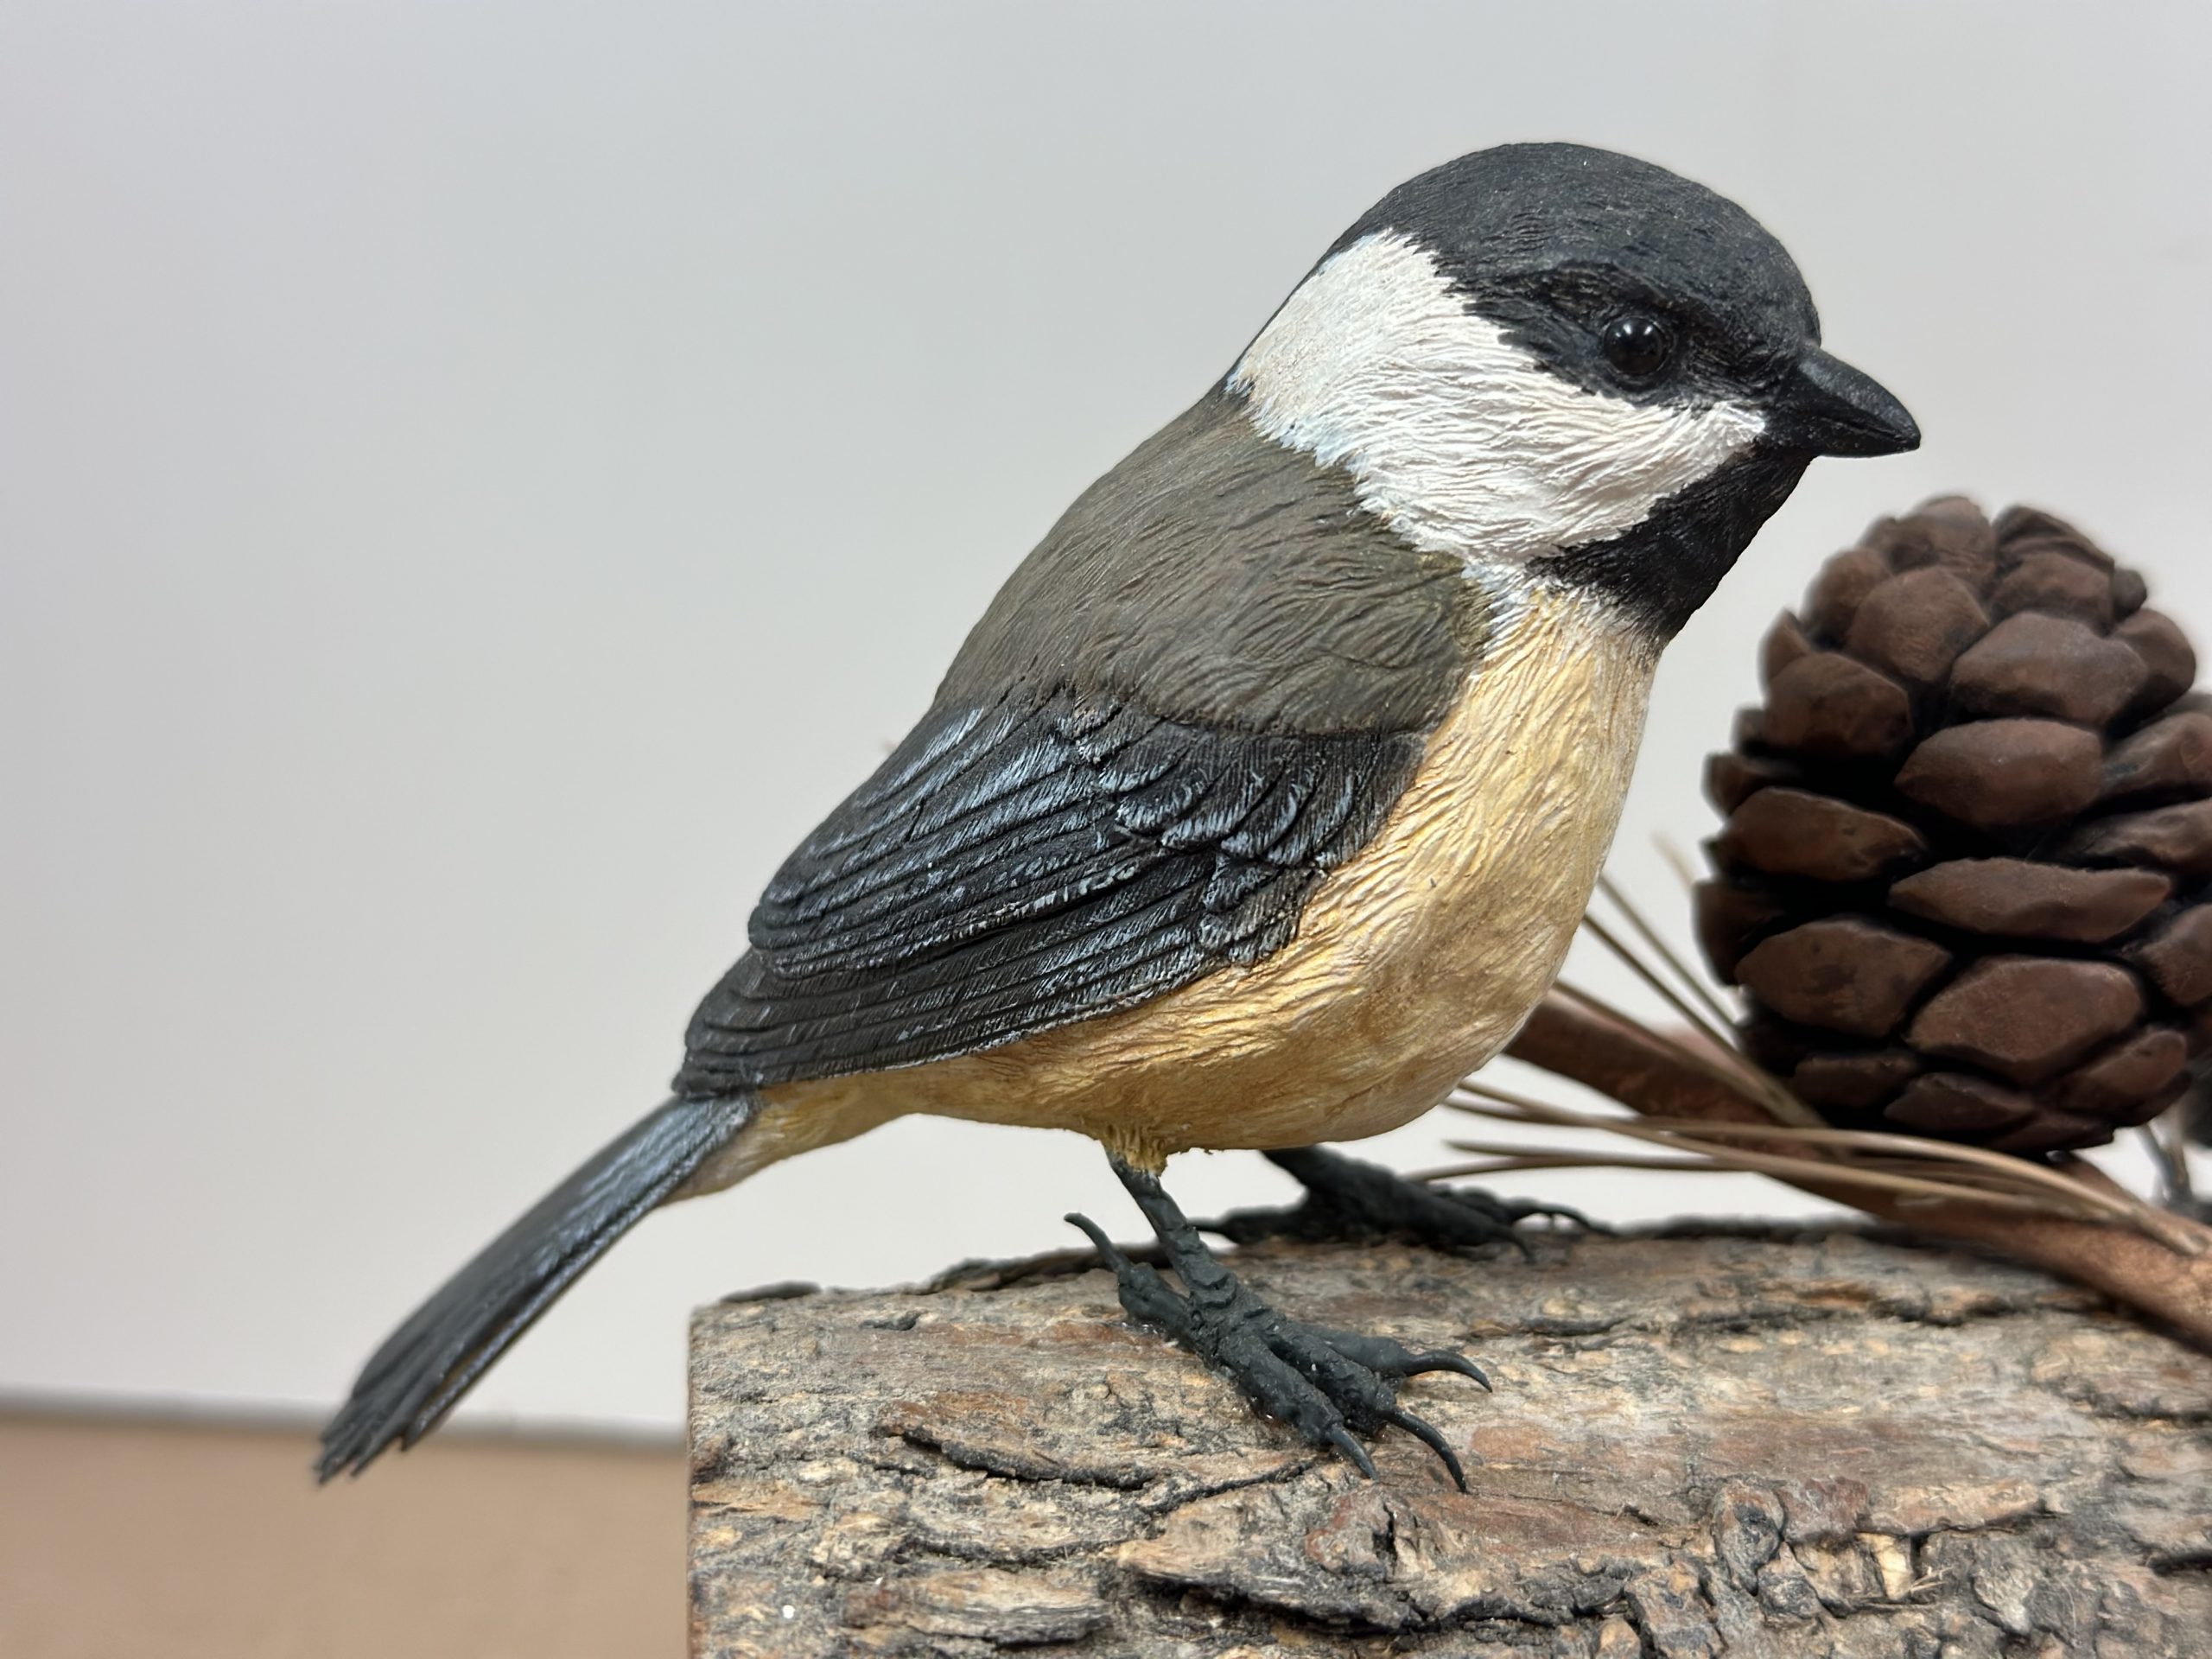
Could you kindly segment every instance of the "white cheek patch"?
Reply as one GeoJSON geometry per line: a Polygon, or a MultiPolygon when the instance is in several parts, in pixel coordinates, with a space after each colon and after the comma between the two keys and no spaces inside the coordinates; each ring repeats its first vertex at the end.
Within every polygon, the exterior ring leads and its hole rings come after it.
{"type": "Polygon", "coordinates": [[[1268,438],[1351,474],[1363,505],[1419,547],[1476,560],[1526,560],[1622,533],[1643,521],[1660,499],[1700,481],[1752,446],[1764,426],[1757,410],[1726,401],[1697,410],[1641,404],[1575,387],[1508,340],[1499,325],[1470,311],[1428,252],[1405,237],[1386,233],[1367,237],[1329,259],[1300,286],[1242,358],[1225,384],[1249,397],[1254,423],[1268,438]]]}

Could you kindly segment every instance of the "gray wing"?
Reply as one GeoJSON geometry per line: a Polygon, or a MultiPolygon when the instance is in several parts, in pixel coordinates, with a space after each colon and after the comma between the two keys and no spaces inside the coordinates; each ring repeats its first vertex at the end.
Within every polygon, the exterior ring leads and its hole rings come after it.
{"type": "Polygon", "coordinates": [[[1288,941],[1315,882],[1369,841],[1419,763],[1420,733],[1311,734],[1243,732],[1160,718],[1109,697],[1014,691],[994,704],[940,706],[794,854],[770,885],[748,927],[753,949],[731,969],[693,1016],[677,1091],[697,1096],[948,1058],[1141,1002],[1228,964],[1256,963],[1288,941]]]}

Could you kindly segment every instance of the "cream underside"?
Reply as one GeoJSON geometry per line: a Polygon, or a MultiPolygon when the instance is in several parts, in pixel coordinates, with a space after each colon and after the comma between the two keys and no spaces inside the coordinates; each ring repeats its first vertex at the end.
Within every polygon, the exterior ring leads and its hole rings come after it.
{"type": "Polygon", "coordinates": [[[1252,968],[1224,969],[1135,1008],[1039,1033],[994,1050],[917,1066],[771,1088],[761,1116],[685,1185],[682,1197],[720,1189],[785,1156],[847,1139],[910,1112],[1081,1131],[1146,1166],[1184,1148],[1281,1147],[1377,1135],[1420,1116],[1507,1041],[1555,976],[1611,841],[1641,732],[1656,649],[1638,643],[1590,601],[1537,588],[1494,638],[1462,701],[1433,735],[1420,768],[1374,841],[1319,885],[1291,944],[1252,968]]]}

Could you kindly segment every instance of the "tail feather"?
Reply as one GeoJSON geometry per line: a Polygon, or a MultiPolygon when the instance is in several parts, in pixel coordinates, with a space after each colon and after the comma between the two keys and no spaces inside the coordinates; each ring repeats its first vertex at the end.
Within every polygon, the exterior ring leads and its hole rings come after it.
{"type": "Polygon", "coordinates": [[[433,1428],[499,1357],[582,1272],[748,1122],[757,1105],[753,1096],[672,1098],[607,1146],[454,1274],[386,1340],[363,1368],[347,1400],[324,1430],[315,1472],[322,1482],[346,1470],[357,1473],[395,1441],[408,1447],[433,1428]]]}

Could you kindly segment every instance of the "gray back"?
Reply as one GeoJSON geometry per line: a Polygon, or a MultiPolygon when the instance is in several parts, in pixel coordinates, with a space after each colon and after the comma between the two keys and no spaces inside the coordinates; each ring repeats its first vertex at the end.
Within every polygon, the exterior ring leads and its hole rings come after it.
{"type": "Polygon", "coordinates": [[[1415,550],[1357,505],[1350,478],[1262,438],[1246,417],[1242,398],[1216,388],[1140,447],[1078,498],[1003,588],[962,648],[940,689],[938,702],[989,704],[1013,684],[1107,695],[1167,717],[1247,731],[1311,734],[1426,731],[1440,720],[1482,647],[1490,625],[1486,603],[1455,556],[1415,550]]]}

